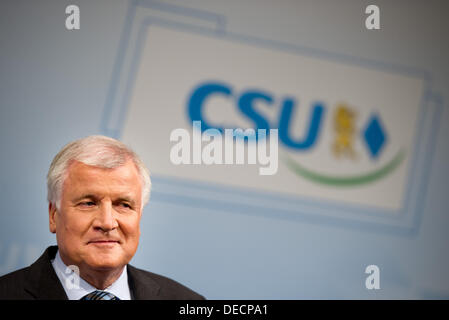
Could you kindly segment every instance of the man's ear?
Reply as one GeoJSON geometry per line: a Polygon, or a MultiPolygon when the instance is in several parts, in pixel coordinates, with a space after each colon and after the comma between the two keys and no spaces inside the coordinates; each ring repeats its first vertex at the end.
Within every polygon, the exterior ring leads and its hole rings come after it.
{"type": "Polygon", "coordinates": [[[55,205],[50,202],[49,205],[49,229],[51,233],[56,233],[56,225],[57,213],[57,209],[55,205]]]}

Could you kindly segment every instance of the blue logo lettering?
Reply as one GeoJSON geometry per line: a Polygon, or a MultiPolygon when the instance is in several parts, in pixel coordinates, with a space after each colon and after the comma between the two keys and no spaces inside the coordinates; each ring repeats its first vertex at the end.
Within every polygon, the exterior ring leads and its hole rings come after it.
{"type": "MultiPolygon", "coordinates": [[[[314,103],[312,111],[310,124],[303,139],[299,140],[294,140],[290,135],[290,127],[296,104],[294,99],[286,97],[283,101],[279,119],[279,138],[287,147],[297,150],[304,150],[313,147],[319,135],[324,114],[325,109],[322,103],[314,103]]],[[[207,99],[215,95],[219,95],[227,97],[233,97],[233,93],[230,86],[219,82],[206,82],[195,88],[188,101],[187,108],[188,117],[191,123],[195,121],[201,121],[202,125],[202,131],[214,128],[223,133],[225,129],[212,124],[203,117],[203,108],[207,99]]],[[[249,90],[242,93],[237,101],[237,107],[241,113],[253,122],[256,130],[261,129],[266,129],[268,133],[271,127],[268,120],[262,115],[255,110],[254,105],[256,101],[262,101],[267,106],[272,107],[274,99],[270,93],[260,90],[249,90]]]]}

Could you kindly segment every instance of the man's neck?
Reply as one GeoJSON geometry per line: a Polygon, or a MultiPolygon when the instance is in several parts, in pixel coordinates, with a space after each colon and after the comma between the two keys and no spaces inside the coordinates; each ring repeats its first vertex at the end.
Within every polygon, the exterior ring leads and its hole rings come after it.
{"type": "MultiPolygon", "coordinates": [[[[119,268],[115,268],[93,269],[86,265],[79,265],[79,276],[88,283],[99,290],[103,290],[107,288],[113,284],[121,275],[125,267],[123,266],[119,268]]],[[[65,256],[59,251],[61,259],[66,266],[70,265],[65,256]]]]}
{"type": "Polygon", "coordinates": [[[85,270],[89,268],[80,269],[80,277],[90,284],[94,287],[100,290],[104,290],[113,284],[120,276],[123,271],[124,267],[119,269],[95,270],[85,270]]]}

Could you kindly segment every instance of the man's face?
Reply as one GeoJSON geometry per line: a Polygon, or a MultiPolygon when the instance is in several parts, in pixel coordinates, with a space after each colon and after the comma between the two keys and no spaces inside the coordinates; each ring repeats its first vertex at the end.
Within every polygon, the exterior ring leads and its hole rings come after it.
{"type": "Polygon", "coordinates": [[[59,211],[51,204],[49,208],[50,218],[50,231],[55,233],[61,257],[66,265],[77,265],[83,273],[83,268],[96,271],[120,269],[130,261],[137,249],[140,233],[141,204],[142,185],[137,169],[132,161],[128,161],[125,165],[112,169],[89,166],[79,162],[74,162],[69,166],[67,177],[64,182],[60,207],[59,211]]]}

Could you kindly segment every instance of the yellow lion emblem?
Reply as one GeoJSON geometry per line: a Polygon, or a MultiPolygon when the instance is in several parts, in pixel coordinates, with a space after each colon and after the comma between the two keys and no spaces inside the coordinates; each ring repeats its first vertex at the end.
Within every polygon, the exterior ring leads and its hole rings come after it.
{"type": "Polygon", "coordinates": [[[333,146],[333,151],[336,156],[339,157],[344,154],[349,156],[354,159],[356,156],[353,146],[354,137],[356,132],[355,121],[356,113],[352,110],[345,104],[339,104],[334,114],[334,130],[336,134],[333,146]]]}

